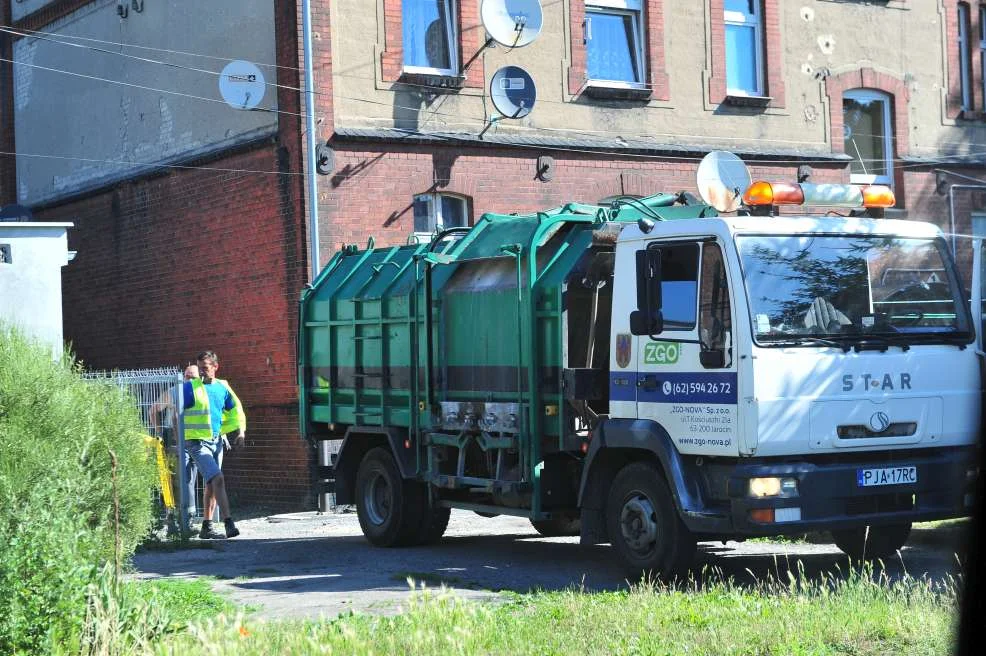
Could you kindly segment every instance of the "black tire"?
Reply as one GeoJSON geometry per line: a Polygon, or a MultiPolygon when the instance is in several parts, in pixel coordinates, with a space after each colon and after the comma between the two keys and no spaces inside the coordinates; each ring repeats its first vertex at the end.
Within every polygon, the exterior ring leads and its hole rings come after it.
{"type": "Polygon", "coordinates": [[[561,514],[548,520],[531,520],[531,524],[540,535],[547,537],[574,536],[580,535],[581,529],[581,517],[575,514],[561,514]]]}
{"type": "Polygon", "coordinates": [[[370,450],[364,457],[359,467],[356,479],[356,502],[358,519],[365,537],[376,546],[385,547],[406,546],[416,541],[420,518],[420,502],[409,485],[405,484],[390,451],[380,447],[370,450]]]}
{"type": "Polygon", "coordinates": [[[424,508],[423,517],[417,537],[417,543],[424,545],[434,544],[440,540],[447,528],[450,517],[450,509],[441,507],[424,508]]]}
{"type": "Polygon", "coordinates": [[[439,541],[447,528],[450,517],[450,509],[434,505],[430,501],[429,488],[427,484],[414,481],[405,481],[405,487],[407,496],[415,506],[418,519],[413,538],[413,544],[428,545],[439,541]]]}
{"type": "Polygon", "coordinates": [[[681,573],[691,564],[696,545],[695,539],[678,517],[671,495],[662,473],[650,463],[632,463],[620,470],[612,482],[606,505],[606,526],[612,546],[632,581],[638,580],[642,576],[655,576],[668,581],[681,573]]]}
{"type": "Polygon", "coordinates": [[[837,547],[854,560],[868,560],[885,559],[894,557],[899,549],[907,542],[911,529],[911,523],[877,526],[870,526],[839,530],[832,530],[832,536],[837,547]]]}

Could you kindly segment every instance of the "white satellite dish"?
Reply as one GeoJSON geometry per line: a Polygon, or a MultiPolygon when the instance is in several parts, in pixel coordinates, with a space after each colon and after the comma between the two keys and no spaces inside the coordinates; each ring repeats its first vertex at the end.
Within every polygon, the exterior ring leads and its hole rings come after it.
{"type": "Polygon", "coordinates": [[[744,162],[734,154],[726,151],[714,151],[707,154],[701,161],[697,170],[697,186],[699,194],[705,202],[721,212],[734,212],[742,205],[742,196],[751,183],[751,176],[744,162]]]}
{"type": "Polygon", "coordinates": [[[506,66],[499,69],[494,75],[491,81],[490,88],[491,99],[494,106],[504,117],[514,119],[521,118],[528,115],[532,110],[536,100],[536,89],[533,79],[524,69],[514,66],[506,66]]]}
{"type": "Polygon", "coordinates": [[[520,47],[528,45],[536,39],[542,29],[542,8],[539,0],[483,0],[481,8],[481,20],[487,32],[492,39],[503,45],[510,47],[520,47]]]}
{"type": "Polygon", "coordinates": [[[250,62],[241,60],[235,60],[226,65],[220,74],[219,83],[220,92],[225,102],[235,109],[247,110],[256,108],[264,97],[266,86],[264,75],[256,65],[250,62]]]}

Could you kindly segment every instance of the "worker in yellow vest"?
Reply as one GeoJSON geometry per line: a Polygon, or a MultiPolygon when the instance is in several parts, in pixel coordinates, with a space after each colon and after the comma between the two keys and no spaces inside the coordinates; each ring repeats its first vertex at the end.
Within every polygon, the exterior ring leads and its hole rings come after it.
{"type": "Polygon", "coordinates": [[[236,433],[234,444],[242,447],[245,443],[246,418],[241,403],[226,381],[215,378],[219,368],[219,357],[212,351],[204,351],[198,355],[198,365],[202,378],[184,383],[184,435],[186,452],[189,458],[195,461],[205,484],[204,505],[207,513],[213,498],[218,505],[225,530],[225,536],[212,529],[211,515],[205,515],[199,537],[205,539],[231,538],[240,534],[232,518],[223,475],[218,461],[223,447],[222,435],[236,433]]]}

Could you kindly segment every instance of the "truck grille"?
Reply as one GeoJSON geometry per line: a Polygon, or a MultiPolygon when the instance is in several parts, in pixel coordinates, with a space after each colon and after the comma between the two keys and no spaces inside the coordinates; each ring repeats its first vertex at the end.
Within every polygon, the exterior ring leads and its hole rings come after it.
{"type": "Polygon", "coordinates": [[[914,500],[912,494],[884,494],[855,497],[846,499],[846,515],[858,515],[905,511],[913,508],[914,500]]]}

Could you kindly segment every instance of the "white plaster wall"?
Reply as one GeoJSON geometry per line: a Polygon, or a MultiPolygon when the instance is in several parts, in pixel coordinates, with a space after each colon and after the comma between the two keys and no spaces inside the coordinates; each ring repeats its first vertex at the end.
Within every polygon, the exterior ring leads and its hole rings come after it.
{"type": "Polygon", "coordinates": [[[73,225],[69,223],[0,223],[0,244],[9,246],[10,262],[0,263],[0,322],[14,325],[41,341],[50,345],[57,356],[63,351],[62,297],[61,292],[61,268],[68,263],[67,229],[73,225]]]}

